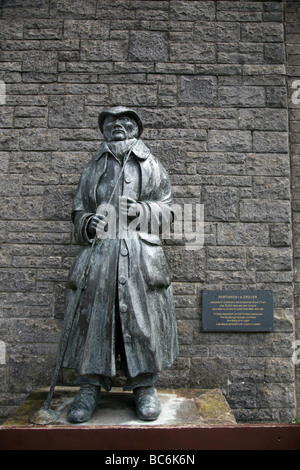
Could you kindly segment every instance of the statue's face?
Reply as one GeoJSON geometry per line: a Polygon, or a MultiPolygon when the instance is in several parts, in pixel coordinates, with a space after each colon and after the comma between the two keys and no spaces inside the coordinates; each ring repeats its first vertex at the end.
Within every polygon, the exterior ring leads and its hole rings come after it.
{"type": "Polygon", "coordinates": [[[105,118],[103,126],[103,133],[106,141],[118,141],[127,140],[138,136],[139,129],[137,124],[135,120],[129,116],[124,115],[118,117],[108,116],[105,118]]]}

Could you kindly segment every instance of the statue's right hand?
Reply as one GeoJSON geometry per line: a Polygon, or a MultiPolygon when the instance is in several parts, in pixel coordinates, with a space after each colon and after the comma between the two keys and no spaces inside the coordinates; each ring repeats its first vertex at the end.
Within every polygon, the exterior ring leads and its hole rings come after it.
{"type": "Polygon", "coordinates": [[[87,229],[88,235],[91,239],[95,237],[97,230],[97,235],[100,239],[103,234],[107,225],[107,220],[105,216],[101,214],[95,214],[89,221],[87,229]]]}

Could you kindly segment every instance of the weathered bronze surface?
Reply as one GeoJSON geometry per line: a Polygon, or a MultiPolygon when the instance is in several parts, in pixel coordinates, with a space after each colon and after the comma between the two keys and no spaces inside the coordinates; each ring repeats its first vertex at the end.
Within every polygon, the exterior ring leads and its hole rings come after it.
{"type": "Polygon", "coordinates": [[[170,273],[163,252],[159,231],[163,216],[172,217],[172,198],[170,181],[164,168],[140,138],[143,128],[142,120],[134,111],[123,107],[117,107],[101,112],[99,118],[99,126],[104,135],[105,140],[82,173],[72,211],[76,240],[81,248],[71,267],[67,283],[67,306],[59,355],[64,357],[62,366],[78,370],[76,385],[90,385],[110,390],[116,371],[116,356],[121,357],[127,379],[123,390],[135,390],[139,387],[155,387],[158,372],[172,365],[178,353],[177,333],[170,273]]]}

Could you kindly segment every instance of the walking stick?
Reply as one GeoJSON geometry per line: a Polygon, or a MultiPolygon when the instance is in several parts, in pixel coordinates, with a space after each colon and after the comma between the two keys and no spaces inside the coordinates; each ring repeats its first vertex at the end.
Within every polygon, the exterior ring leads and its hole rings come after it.
{"type": "MultiPolygon", "coordinates": [[[[81,275],[73,302],[69,302],[68,306],[69,308],[66,313],[67,322],[64,329],[64,334],[62,335],[55,369],[50,388],[44,406],[30,417],[30,421],[34,424],[43,425],[49,424],[57,420],[59,414],[50,409],[52,399],[55,387],[67,347],[70,334],[80,298],[81,298],[81,294],[85,286],[88,269],[96,246],[100,239],[96,235],[93,240],[89,255],[81,275]]],[[[104,211],[106,214],[111,202],[114,194],[124,171],[125,165],[129,157],[132,146],[127,153],[121,170],[104,211]]]]}

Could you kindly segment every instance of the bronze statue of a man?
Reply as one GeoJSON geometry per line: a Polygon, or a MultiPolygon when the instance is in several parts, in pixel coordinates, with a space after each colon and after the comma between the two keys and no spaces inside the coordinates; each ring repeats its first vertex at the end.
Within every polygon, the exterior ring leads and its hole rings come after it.
{"type": "Polygon", "coordinates": [[[67,283],[67,306],[71,307],[84,267],[89,258],[84,284],[69,335],[63,363],[64,367],[76,369],[78,373],[75,383],[80,389],[68,411],[68,419],[72,422],[83,422],[89,420],[99,403],[101,386],[109,392],[112,385],[112,379],[116,374],[116,356],[121,357],[126,377],[124,390],[133,390],[138,419],[153,420],[159,416],[161,408],[155,387],[159,371],[172,365],[178,353],[177,332],[171,281],[158,230],[151,230],[154,226],[160,228],[164,217],[172,215],[172,200],[170,183],[166,171],[140,138],[143,130],[143,124],[138,114],[133,110],[120,106],[102,111],[99,116],[99,126],[105,140],[82,173],[74,203],[72,215],[76,240],[81,248],[71,267],[67,283]],[[109,218],[113,214],[113,224],[109,218]]]}

